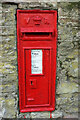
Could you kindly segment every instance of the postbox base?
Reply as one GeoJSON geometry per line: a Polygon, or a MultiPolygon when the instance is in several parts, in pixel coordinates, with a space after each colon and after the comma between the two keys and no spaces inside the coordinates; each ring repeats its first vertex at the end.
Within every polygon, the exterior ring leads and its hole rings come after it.
{"type": "Polygon", "coordinates": [[[23,113],[28,112],[32,112],[45,111],[54,111],[56,109],[54,108],[30,108],[26,109],[23,109],[19,111],[23,113]]]}

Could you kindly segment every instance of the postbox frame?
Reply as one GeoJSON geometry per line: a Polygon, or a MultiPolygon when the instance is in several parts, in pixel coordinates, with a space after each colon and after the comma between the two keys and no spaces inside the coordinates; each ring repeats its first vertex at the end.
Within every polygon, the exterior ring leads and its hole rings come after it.
{"type": "MultiPolygon", "coordinates": [[[[56,26],[57,22],[56,24],[57,20],[57,11],[53,10],[17,10],[17,42],[18,58],[18,73],[19,83],[18,81],[19,85],[19,100],[20,112],[28,112],[43,111],[53,111],[55,108],[55,86],[56,80],[55,82],[56,78],[56,50],[57,46],[56,48],[57,44],[56,46],[57,40],[57,24],[56,26]],[[53,69],[55,69],[53,76],[54,80],[50,81],[51,83],[52,81],[52,86],[50,82],[50,86],[51,85],[49,89],[51,89],[49,99],[51,99],[50,104],[51,105],[39,105],[35,106],[37,105],[29,106],[30,107],[26,106],[25,95],[25,73],[26,75],[25,70],[25,64],[22,65],[21,67],[21,63],[20,58],[21,54],[19,48],[20,44],[19,46],[20,36],[19,26],[20,28],[19,23],[19,14],[22,13],[37,13],[35,12],[44,13],[51,13],[55,14],[55,24],[54,22],[55,26],[55,31],[54,31],[55,33],[54,42],[55,40],[54,45],[55,43],[54,48],[54,68],[51,67],[53,66],[50,66],[50,70],[53,69]],[[24,70],[23,68],[23,75],[21,75],[21,70],[20,70],[23,65],[24,70]],[[51,97],[52,92],[53,94],[51,97]],[[23,94],[22,92],[23,90],[23,94]]],[[[22,53],[24,54],[25,50],[38,49],[42,49],[43,52],[45,49],[49,49],[50,51],[50,63],[51,61],[51,54],[53,54],[52,51],[53,48],[51,47],[45,47],[44,45],[41,47],[23,47],[22,53]]],[[[43,69],[43,74],[31,74],[32,76],[36,75],[40,76],[38,75],[44,75],[44,71],[43,69]]],[[[24,63],[25,63],[25,59],[23,55],[23,63],[24,63]]],[[[44,64],[43,62],[42,60],[42,64],[44,64]]],[[[52,75],[49,76],[52,77],[52,75]]],[[[43,54],[44,56],[44,51],[43,54]]],[[[31,61],[31,58],[30,59],[31,61]]]]}

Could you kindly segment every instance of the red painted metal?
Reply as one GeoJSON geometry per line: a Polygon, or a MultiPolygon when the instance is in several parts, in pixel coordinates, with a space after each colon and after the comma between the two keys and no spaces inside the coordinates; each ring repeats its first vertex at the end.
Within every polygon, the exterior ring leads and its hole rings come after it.
{"type": "Polygon", "coordinates": [[[50,111],[50,118],[52,118],[52,111],[50,111]]]}
{"type": "Polygon", "coordinates": [[[20,112],[24,112],[41,111],[53,111],[55,108],[55,89],[56,71],[56,50],[57,32],[57,11],[51,10],[17,10],[17,41],[18,59],[18,67],[19,85],[19,100],[20,112]],[[32,74],[31,68],[32,64],[31,60],[32,60],[31,54],[31,50],[42,50],[42,73],[38,74],[32,74]]]}

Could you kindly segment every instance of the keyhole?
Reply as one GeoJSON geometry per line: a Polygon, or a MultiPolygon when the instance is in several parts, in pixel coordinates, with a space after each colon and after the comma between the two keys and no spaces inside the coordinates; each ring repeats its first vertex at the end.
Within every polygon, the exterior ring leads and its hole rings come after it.
{"type": "Polygon", "coordinates": [[[33,81],[31,81],[31,85],[33,85],[33,81]]]}

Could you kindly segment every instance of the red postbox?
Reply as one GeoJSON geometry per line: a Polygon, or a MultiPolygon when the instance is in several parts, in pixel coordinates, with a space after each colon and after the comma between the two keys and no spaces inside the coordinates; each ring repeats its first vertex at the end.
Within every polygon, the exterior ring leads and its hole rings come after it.
{"type": "Polygon", "coordinates": [[[20,112],[24,112],[41,111],[53,111],[55,108],[55,89],[56,71],[56,50],[57,32],[57,11],[53,10],[17,10],[17,41],[18,59],[18,67],[19,85],[19,100],[20,112]]]}

